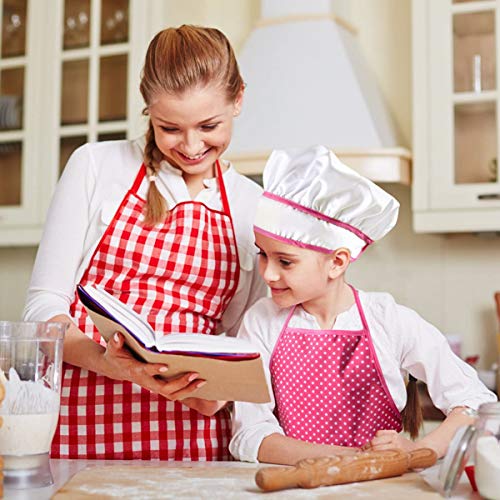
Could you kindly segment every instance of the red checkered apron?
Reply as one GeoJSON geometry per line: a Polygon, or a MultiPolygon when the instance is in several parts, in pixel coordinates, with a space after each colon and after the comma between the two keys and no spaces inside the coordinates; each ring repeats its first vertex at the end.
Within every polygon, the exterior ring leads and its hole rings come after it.
{"type": "Polygon", "coordinates": [[[278,418],[287,436],[309,442],[334,445],[360,447],[372,439],[379,429],[392,429],[401,432],[401,416],[389,392],[376,355],[368,326],[357,291],[353,289],[356,303],[363,327],[360,331],[326,330],[313,330],[289,327],[288,323],[294,311],[293,307],[284,325],[270,361],[270,369],[275,397],[278,418]]]}
{"type": "MultiPolygon", "coordinates": [[[[217,162],[217,174],[223,207],[223,212],[210,209],[200,202],[182,202],[170,211],[167,221],[152,228],[145,228],[141,222],[145,201],[136,194],[146,173],[143,165],[99,243],[81,282],[101,287],[144,316],[156,332],[214,334],[219,320],[236,290],[239,276],[239,263],[235,236],[220,167],[217,162]]],[[[229,460],[230,420],[228,410],[222,410],[212,417],[206,417],[179,402],[171,401],[129,382],[115,381],[101,375],[64,363],[59,425],[52,446],[51,454],[53,458],[196,460],[229,460]]],[[[96,342],[106,345],[76,296],[70,311],[82,331],[96,342]]]]}

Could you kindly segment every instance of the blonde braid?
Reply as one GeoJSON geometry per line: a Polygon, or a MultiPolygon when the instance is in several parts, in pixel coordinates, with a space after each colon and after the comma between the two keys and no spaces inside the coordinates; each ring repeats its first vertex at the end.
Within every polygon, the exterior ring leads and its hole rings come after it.
{"type": "MultiPolygon", "coordinates": [[[[168,210],[166,202],[156,186],[156,182],[152,181],[149,185],[145,209],[145,226],[153,226],[158,223],[164,221],[168,210]]],[[[160,169],[160,163],[163,157],[155,142],[154,131],[153,127],[150,121],[148,130],[146,134],[146,142],[144,150],[144,162],[148,177],[152,175],[156,176],[160,169]]]]}

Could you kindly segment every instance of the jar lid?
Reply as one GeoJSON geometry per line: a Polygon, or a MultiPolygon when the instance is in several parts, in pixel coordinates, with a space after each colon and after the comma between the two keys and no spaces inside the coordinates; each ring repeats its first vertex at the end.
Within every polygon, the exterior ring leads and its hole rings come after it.
{"type": "Polygon", "coordinates": [[[446,454],[441,465],[439,474],[439,478],[443,486],[445,497],[449,497],[457,484],[469,459],[472,450],[471,443],[476,433],[476,428],[471,425],[459,427],[450,443],[446,454]]]}

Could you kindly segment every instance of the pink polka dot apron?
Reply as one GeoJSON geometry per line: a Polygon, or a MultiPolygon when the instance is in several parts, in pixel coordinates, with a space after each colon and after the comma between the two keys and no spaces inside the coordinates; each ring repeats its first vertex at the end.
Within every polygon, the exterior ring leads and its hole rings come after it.
{"type": "MultiPolygon", "coordinates": [[[[137,193],[146,173],[142,167],[98,245],[80,284],[98,285],[144,316],[157,332],[214,334],[219,320],[236,290],[239,277],[239,264],[235,235],[220,167],[217,161],[217,175],[223,207],[222,211],[211,210],[202,203],[192,201],[180,203],[171,210],[166,221],[151,228],[144,227],[141,221],[145,202],[137,193]]],[[[173,460],[229,460],[230,420],[228,410],[222,410],[212,417],[206,417],[179,402],[168,400],[129,382],[115,381],[104,376],[64,363],[60,418],[51,453],[54,458],[173,460]]],[[[81,330],[95,341],[105,344],[76,296],[70,310],[81,330]]]]}
{"type": "Polygon", "coordinates": [[[362,330],[355,331],[333,330],[314,330],[289,327],[289,323],[295,308],[289,314],[278,339],[270,361],[270,370],[276,402],[277,417],[287,436],[309,442],[343,446],[360,447],[373,438],[379,429],[393,429],[401,432],[401,416],[389,392],[380,368],[366,320],[357,291],[353,289],[356,305],[362,321],[362,330]]]}

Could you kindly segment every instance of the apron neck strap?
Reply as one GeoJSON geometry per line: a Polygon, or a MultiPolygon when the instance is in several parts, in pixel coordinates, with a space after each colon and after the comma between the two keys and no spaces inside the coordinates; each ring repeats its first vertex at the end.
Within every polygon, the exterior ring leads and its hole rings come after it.
{"type": "Polygon", "coordinates": [[[362,308],[360,299],[359,298],[359,294],[357,290],[351,285],[347,285],[352,289],[357,307],[359,313],[361,318],[362,324],[365,330],[368,330],[368,326],[364,312],[363,308],[362,308]]]}
{"type": "MultiPolygon", "coordinates": [[[[226,192],[221,168],[219,160],[216,160],[216,175],[221,195],[221,199],[224,213],[229,216],[231,216],[230,209],[226,192]]],[[[137,194],[142,182],[146,175],[146,167],[144,163],[141,166],[132,186],[131,191],[135,194],[137,194]]]]}
{"type": "Polygon", "coordinates": [[[137,194],[141,185],[142,182],[146,174],[146,167],[144,163],[142,163],[142,164],[137,175],[131,188],[131,191],[135,194],[137,194]]]}
{"type": "Polygon", "coordinates": [[[224,213],[229,216],[231,216],[229,205],[226,192],[221,168],[219,160],[216,160],[216,174],[219,185],[219,189],[221,194],[221,199],[224,213]]]}

